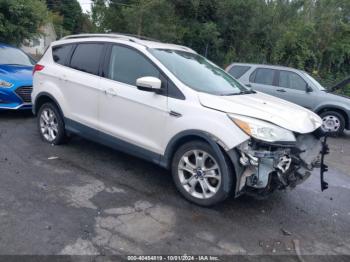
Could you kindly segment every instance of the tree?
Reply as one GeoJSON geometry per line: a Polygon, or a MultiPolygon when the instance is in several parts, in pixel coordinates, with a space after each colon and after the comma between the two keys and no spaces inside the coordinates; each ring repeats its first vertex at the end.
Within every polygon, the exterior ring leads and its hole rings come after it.
{"type": "Polygon", "coordinates": [[[82,23],[87,23],[86,16],[83,15],[81,7],[77,0],[46,0],[47,6],[49,10],[57,16],[61,16],[61,23],[54,23],[57,32],[61,36],[68,34],[73,34],[81,32],[83,29],[82,23]]]}
{"type": "Polygon", "coordinates": [[[91,13],[91,17],[92,25],[93,23],[95,29],[94,31],[100,32],[104,32],[107,30],[106,21],[105,16],[106,18],[107,13],[109,10],[106,5],[105,0],[92,0],[91,13]]]}
{"type": "Polygon", "coordinates": [[[40,0],[0,0],[0,42],[10,43],[15,45],[19,45],[26,39],[31,39],[38,36],[40,34],[38,31],[39,27],[44,23],[47,18],[47,9],[44,2],[40,0]]]}
{"type": "Polygon", "coordinates": [[[224,67],[233,62],[244,62],[278,64],[289,66],[308,71],[322,81],[323,85],[330,86],[350,74],[350,0],[222,0],[218,1],[206,0],[93,0],[92,13],[92,20],[98,32],[115,32],[128,33],[152,37],[164,41],[186,45],[224,67]]]}

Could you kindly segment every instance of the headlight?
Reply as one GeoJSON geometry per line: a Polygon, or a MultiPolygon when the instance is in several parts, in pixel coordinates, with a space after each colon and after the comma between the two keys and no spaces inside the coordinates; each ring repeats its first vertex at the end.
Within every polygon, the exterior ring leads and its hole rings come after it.
{"type": "Polygon", "coordinates": [[[1,80],[0,78],[0,87],[3,88],[10,88],[14,85],[13,84],[4,80],[1,80]]]}
{"type": "Polygon", "coordinates": [[[250,136],[255,138],[259,140],[270,142],[292,142],[296,141],[294,134],[290,131],[273,124],[260,120],[254,118],[232,115],[228,115],[238,127],[239,127],[246,133],[250,136]]]}

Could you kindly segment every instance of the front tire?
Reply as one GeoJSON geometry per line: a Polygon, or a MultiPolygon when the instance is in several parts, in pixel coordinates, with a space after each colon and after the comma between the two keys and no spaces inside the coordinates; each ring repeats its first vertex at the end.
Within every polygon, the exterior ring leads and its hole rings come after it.
{"type": "Polygon", "coordinates": [[[64,125],[64,121],[62,116],[60,113],[58,107],[53,103],[49,102],[42,105],[39,110],[37,120],[39,132],[41,137],[43,141],[54,145],[58,145],[64,143],[66,139],[66,135],[64,125]]]}
{"type": "Polygon", "coordinates": [[[330,133],[328,134],[335,137],[340,135],[343,134],[345,126],[345,120],[342,114],[339,113],[335,111],[326,111],[322,113],[321,112],[320,116],[322,120],[322,124],[321,129],[323,133],[330,133]]]}
{"type": "Polygon", "coordinates": [[[230,194],[233,188],[234,174],[228,159],[221,151],[217,152],[207,143],[200,141],[192,141],[181,146],[176,152],[173,158],[172,165],[172,174],[174,182],[179,192],[188,200],[196,204],[203,206],[211,206],[225,200],[230,194]]]}

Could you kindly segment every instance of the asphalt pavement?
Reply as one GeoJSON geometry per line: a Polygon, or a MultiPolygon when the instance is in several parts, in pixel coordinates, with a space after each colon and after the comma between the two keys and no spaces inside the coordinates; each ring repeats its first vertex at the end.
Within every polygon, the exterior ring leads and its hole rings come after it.
{"type": "Polygon", "coordinates": [[[230,199],[219,205],[211,208],[202,208],[185,201],[175,189],[169,172],[153,164],[77,137],[72,138],[68,144],[60,146],[52,146],[41,141],[36,126],[36,120],[30,113],[18,112],[0,112],[0,254],[46,255],[59,254],[77,255],[112,254],[205,254],[228,255],[232,254],[275,255],[297,254],[302,255],[350,255],[350,132],[342,137],[330,140],[331,154],[325,158],[331,170],[326,174],[326,179],[329,183],[329,189],[321,193],[318,172],[314,172],[308,181],[291,191],[279,191],[264,201],[245,196],[235,199],[230,199]]]}

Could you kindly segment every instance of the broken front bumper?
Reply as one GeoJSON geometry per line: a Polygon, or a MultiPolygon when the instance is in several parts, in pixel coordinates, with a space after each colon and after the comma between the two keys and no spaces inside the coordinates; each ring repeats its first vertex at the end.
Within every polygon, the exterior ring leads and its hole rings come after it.
{"type": "Polygon", "coordinates": [[[313,134],[308,134],[304,135],[298,135],[296,143],[290,144],[270,144],[259,141],[251,140],[245,142],[238,147],[239,161],[241,167],[241,172],[236,190],[238,194],[245,193],[250,193],[260,195],[266,194],[278,189],[293,188],[307,179],[311,175],[311,171],[315,168],[321,168],[321,177],[322,191],[327,187],[327,183],[323,181],[323,173],[329,168],[323,163],[324,155],[328,153],[328,147],[326,143],[326,138],[322,141],[313,134]]]}

